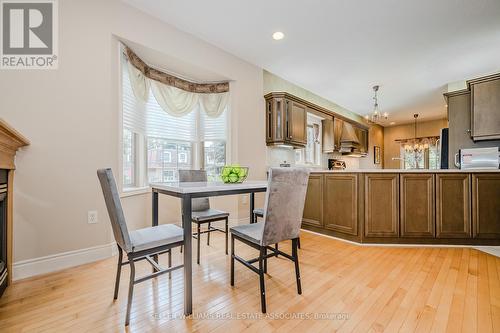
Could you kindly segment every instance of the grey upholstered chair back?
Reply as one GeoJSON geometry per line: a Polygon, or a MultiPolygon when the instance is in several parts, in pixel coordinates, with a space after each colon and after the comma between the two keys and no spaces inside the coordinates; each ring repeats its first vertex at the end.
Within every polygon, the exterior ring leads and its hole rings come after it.
{"type": "Polygon", "coordinates": [[[114,236],[117,243],[126,253],[130,252],[132,248],[130,239],[120,200],[115,180],[111,168],[101,169],[96,171],[100,182],[111,224],[114,236]]]}
{"type": "Polygon", "coordinates": [[[263,234],[261,240],[261,245],[265,246],[298,237],[302,220],[309,175],[309,170],[301,168],[271,168],[269,172],[268,187],[266,193],[266,198],[264,210],[264,223],[263,234]]]}
{"type": "MultiPolygon", "coordinates": [[[[179,182],[207,182],[207,175],[205,170],[179,170],[179,182]]],[[[192,211],[201,211],[208,210],[210,207],[209,198],[192,198],[192,211]]]]}

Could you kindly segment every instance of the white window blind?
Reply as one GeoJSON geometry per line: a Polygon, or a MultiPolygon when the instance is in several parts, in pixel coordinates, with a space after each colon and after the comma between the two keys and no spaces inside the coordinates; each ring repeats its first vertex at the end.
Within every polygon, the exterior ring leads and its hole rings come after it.
{"type": "MultiPolygon", "coordinates": [[[[147,103],[143,103],[135,97],[132,88],[127,67],[122,65],[123,89],[123,121],[124,127],[128,128],[135,132],[143,134],[147,136],[182,141],[195,141],[197,137],[196,122],[196,116],[199,110],[195,110],[187,115],[180,117],[173,116],[164,111],[158,103],[150,90],[147,103]]],[[[223,118],[221,116],[215,119],[223,118]]]]}
{"type": "Polygon", "coordinates": [[[226,131],[227,121],[227,108],[219,117],[215,118],[207,116],[205,112],[201,112],[201,124],[200,129],[202,133],[200,133],[201,138],[203,141],[222,140],[226,140],[227,135],[226,131]]]}
{"type": "Polygon", "coordinates": [[[145,104],[137,99],[134,94],[132,88],[129,76],[129,74],[125,65],[125,60],[123,57],[122,76],[122,97],[123,119],[123,126],[128,129],[134,132],[146,135],[146,108],[145,104]]]}

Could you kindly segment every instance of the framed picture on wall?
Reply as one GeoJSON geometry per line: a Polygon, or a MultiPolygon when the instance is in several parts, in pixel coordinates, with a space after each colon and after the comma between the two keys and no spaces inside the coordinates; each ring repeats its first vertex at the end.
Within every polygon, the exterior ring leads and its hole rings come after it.
{"type": "Polygon", "coordinates": [[[380,146],[374,146],[374,164],[380,164],[381,154],[381,150],[380,146]]]}

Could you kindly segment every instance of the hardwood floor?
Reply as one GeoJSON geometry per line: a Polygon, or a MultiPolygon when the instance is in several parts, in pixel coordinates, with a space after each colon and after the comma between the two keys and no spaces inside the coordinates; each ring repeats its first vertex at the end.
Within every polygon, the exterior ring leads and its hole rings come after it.
{"type": "MultiPolygon", "coordinates": [[[[299,252],[303,294],[297,296],[293,263],[282,258],[270,258],[266,283],[268,318],[260,313],[258,276],[236,262],[235,288],[231,288],[229,282],[229,257],[224,255],[223,234],[213,234],[210,248],[203,244],[201,265],[193,264],[194,317],[183,319],[183,287],[182,270],[174,272],[170,281],[167,275],[136,285],[130,325],[126,330],[124,324],[129,267],[123,269],[118,301],[113,302],[113,287],[116,264],[116,257],[55,273],[20,281],[9,287],[0,301],[0,332],[22,331],[51,332],[167,331],[234,332],[240,331],[259,332],[383,332],[500,332],[500,258],[468,248],[429,248],[361,247],[302,231],[301,238],[302,248],[299,252]],[[315,319],[314,315],[324,315],[324,319],[315,319]]],[[[256,251],[237,243],[236,253],[247,257],[256,255],[256,251]]],[[[150,271],[150,266],[142,262],[137,267],[138,275],[150,271]]],[[[174,263],[182,261],[178,249],[174,254],[174,263]]],[[[290,252],[290,244],[283,244],[282,248],[290,252]]],[[[159,259],[165,264],[166,255],[159,259]]]]}

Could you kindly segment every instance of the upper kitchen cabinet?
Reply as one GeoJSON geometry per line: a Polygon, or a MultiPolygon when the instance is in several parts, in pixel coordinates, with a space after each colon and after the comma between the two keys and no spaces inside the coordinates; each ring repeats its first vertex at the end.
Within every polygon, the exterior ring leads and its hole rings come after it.
{"type": "Polygon", "coordinates": [[[359,142],[359,151],[362,156],[366,156],[368,153],[368,130],[362,128],[356,127],[355,129],[359,142]]]}
{"type": "Polygon", "coordinates": [[[291,98],[291,96],[285,93],[270,93],[265,95],[266,103],[266,141],[267,145],[290,145],[298,148],[305,147],[307,143],[307,106],[291,98]]]}
{"type": "Polygon", "coordinates": [[[322,120],[322,135],[323,153],[331,153],[340,149],[340,140],[342,132],[343,120],[337,118],[333,118],[332,117],[322,120]]]}
{"type": "Polygon", "coordinates": [[[277,145],[287,145],[296,148],[304,148],[307,144],[307,131],[308,113],[316,115],[322,118],[322,134],[323,152],[327,153],[340,150],[341,142],[341,137],[345,127],[350,126],[351,131],[356,139],[355,146],[363,150],[362,157],[366,154],[368,143],[367,126],[361,123],[358,123],[336,113],[317,105],[285,92],[272,92],[265,95],[266,105],[266,142],[268,146],[277,145]],[[361,139],[361,145],[359,145],[358,135],[361,139]]]}
{"type": "Polygon", "coordinates": [[[471,135],[474,141],[485,140],[491,140],[500,139],[500,74],[493,75],[467,81],[470,91],[471,115],[471,135]]]}

